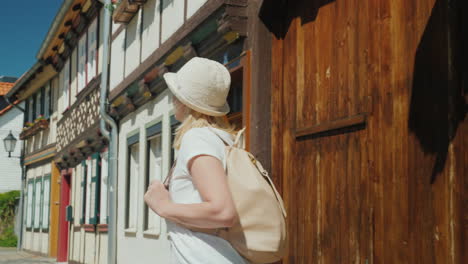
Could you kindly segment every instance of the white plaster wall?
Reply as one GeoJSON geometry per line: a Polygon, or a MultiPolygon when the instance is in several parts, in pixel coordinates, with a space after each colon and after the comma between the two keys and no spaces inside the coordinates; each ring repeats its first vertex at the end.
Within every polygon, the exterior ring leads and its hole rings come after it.
{"type": "Polygon", "coordinates": [[[49,243],[49,234],[48,232],[46,233],[41,233],[41,239],[42,243],[41,244],[41,248],[40,252],[46,255],[48,255],[49,243]]]}
{"type": "Polygon", "coordinates": [[[206,0],[189,0],[191,1],[187,1],[187,19],[189,18],[197,11],[208,1],[206,0]]]}
{"type": "Polygon", "coordinates": [[[125,36],[126,34],[124,29],[119,34],[114,40],[111,45],[111,49],[110,78],[110,91],[114,88],[123,80],[124,74],[125,47],[125,36]]]}
{"type": "Polygon", "coordinates": [[[125,76],[127,76],[139,65],[140,61],[140,54],[141,42],[140,38],[141,26],[141,8],[136,16],[134,16],[128,25],[126,29],[125,48],[126,46],[125,57],[125,76]]]}
{"type": "MultiPolygon", "coordinates": [[[[0,138],[1,142],[0,153],[0,193],[6,192],[12,190],[20,190],[21,182],[21,170],[19,157],[23,146],[23,141],[19,140],[19,134],[21,133],[23,121],[23,113],[14,107],[2,115],[0,115],[0,138]],[[3,139],[9,134],[10,130],[17,141],[14,151],[11,154],[12,158],[8,158],[8,153],[4,148],[3,139]]],[[[18,105],[24,109],[24,102],[22,102],[18,105]]]]}
{"type": "MultiPolygon", "coordinates": [[[[37,253],[48,254],[49,250],[49,232],[42,232],[42,228],[38,231],[28,231],[24,230],[23,248],[37,253]]],[[[51,166],[50,162],[45,164],[37,167],[29,168],[26,173],[26,183],[30,179],[35,179],[39,177],[43,177],[45,174],[49,174],[51,171],[51,166]]],[[[25,221],[27,219],[25,213],[25,221]]],[[[50,222],[49,224],[49,231],[50,229],[50,222]]],[[[33,224],[34,227],[34,221],[33,224]]]]}
{"type": "Polygon", "coordinates": [[[136,232],[133,234],[126,234],[124,229],[125,209],[125,188],[121,187],[125,185],[126,177],[125,173],[118,173],[118,180],[119,184],[118,193],[118,207],[117,237],[118,241],[117,258],[119,264],[134,263],[137,259],[139,264],[154,263],[169,263],[170,250],[170,246],[167,235],[167,229],[164,219],[160,219],[161,230],[159,236],[148,237],[143,234],[144,186],[145,173],[146,155],[146,132],[145,125],[157,119],[162,117],[163,123],[163,140],[162,145],[163,157],[167,157],[163,162],[162,175],[166,175],[170,165],[170,133],[169,116],[172,106],[168,100],[168,91],[165,91],[157,98],[141,107],[133,113],[125,117],[121,122],[119,133],[119,144],[118,159],[123,162],[119,162],[119,172],[126,172],[127,161],[127,134],[139,128],[140,137],[139,176],[137,199],[137,217],[136,232]]]}
{"type": "MultiPolygon", "coordinates": [[[[122,24],[116,23],[115,24],[113,18],[111,24],[112,24],[111,28],[112,26],[111,31],[113,35],[121,25],[122,24]]],[[[101,9],[104,10],[104,8],[101,9]]],[[[101,14],[103,14],[102,12],[101,14]]]]}
{"type": "Polygon", "coordinates": [[[32,250],[32,241],[33,233],[29,231],[25,231],[27,230],[25,228],[24,231],[23,248],[27,250],[32,250]]]}
{"type": "Polygon", "coordinates": [[[85,242],[85,254],[84,263],[91,263],[89,264],[95,263],[95,258],[98,252],[97,253],[96,242],[96,235],[95,233],[85,232],[84,236],[85,242]]]}
{"type": "Polygon", "coordinates": [[[108,245],[108,234],[106,233],[100,233],[98,236],[98,242],[99,254],[98,259],[99,259],[98,263],[101,264],[105,264],[107,263],[108,245]]]}
{"type": "Polygon", "coordinates": [[[143,29],[142,34],[142,52],[141,50],[142,56],[141,61],[143,61],[159,47],[160,41],[159,35],[160,33],[160,14],[159,10],[160,0],[149,0],[143,7],[142,16],[143,14],[143,21],[142,25],[143,29]]]}
{"type": "Polygon", "coordinates": [[[163,8],[162,15],[162,39],[161,43],[163,43],[179,28],[183,25],[184,21],[184,0],[164,0],[162,8],[163,8]]]}

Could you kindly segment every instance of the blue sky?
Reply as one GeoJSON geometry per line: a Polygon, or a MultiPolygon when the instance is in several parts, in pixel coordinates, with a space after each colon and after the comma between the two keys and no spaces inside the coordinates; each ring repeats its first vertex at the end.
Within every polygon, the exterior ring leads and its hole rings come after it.
{"type": "Polygon", "coordinates": [[[64,0],[24,0],[20,1],[1,1],[0,14],[0,75],[19,77],[25,72],[37,61],[36,55],[61,4],[64,0]]]}

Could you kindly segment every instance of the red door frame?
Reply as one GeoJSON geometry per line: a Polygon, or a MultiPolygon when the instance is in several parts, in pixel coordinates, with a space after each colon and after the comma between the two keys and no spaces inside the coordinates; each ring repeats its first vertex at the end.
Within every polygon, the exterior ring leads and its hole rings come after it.
{"type": "Polygon", "coordinates": [[[61,173],[60,199],[60,205],[59,228],[58,246],[57,255],[57,262],[67,262],[68,256],[68,247],[69,239],[68,241],[69,233],[68,223],[66,220],[66,208],[70,203],[70,194],[71,186],[72,168],[67,170],[62,170],[61,173]]]}

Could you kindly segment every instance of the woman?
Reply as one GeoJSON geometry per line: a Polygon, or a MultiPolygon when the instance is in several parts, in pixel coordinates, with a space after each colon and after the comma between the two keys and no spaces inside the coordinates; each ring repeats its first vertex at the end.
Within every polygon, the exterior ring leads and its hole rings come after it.
{"type": "Polygon", "coordinates": [[[236,211],[228,185],[224,168],[225,142],[232,145],[234,130],[227,120],[225,116],[229,111],[229,107],[226,101],[230,86],[230,75],[227,69],[220,63],[210,60],[196,57],[187,62],[177,73],[165,73],[164,78],[173,95],[173,103],[175,110],[175,118],[183,123],[177,129],[173,146],[178,150],[178,156],[170,176],[169,191],[165,188],[164,184],[158,181],[152,181],[145,196],[145,201],[152,210],[167,220],[168,227],[171,243],[173,263],[188,264],[201,264],[248,263],[227,241],[217,236],[191,230],[198,228],[214,230],[232,226],[236,218],[236,211]]]}

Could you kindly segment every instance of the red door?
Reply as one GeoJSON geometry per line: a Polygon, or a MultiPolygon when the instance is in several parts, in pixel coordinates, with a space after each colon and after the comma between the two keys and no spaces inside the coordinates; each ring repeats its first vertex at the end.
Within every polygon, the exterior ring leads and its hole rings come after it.
{"type": "Polygon", "coordinates": [[[67,171],[65,170],[62,171],[61,176],[60,208],[59,225],[58,251],[57,258],[57,262],[66,262],[68,253],[68,240],[69,232],[68,223],[66,220],[66,208],[70,203],[70,197],[71,181],[72,171],[71,169],[67,171]]]}

